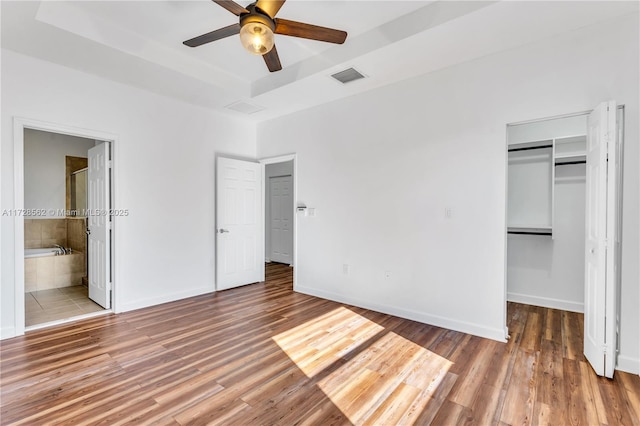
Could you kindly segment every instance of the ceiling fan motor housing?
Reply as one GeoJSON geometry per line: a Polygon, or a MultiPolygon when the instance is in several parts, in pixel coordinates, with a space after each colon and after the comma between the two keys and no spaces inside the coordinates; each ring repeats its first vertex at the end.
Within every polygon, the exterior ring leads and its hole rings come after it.
{"type": "Polygon", "coordinates": [[[276,31],[275,30],[276,25],[274,20],[270,18],[267,14],[263,12],[253,4],[250,5],[245,8],[250,12],[248,13],[240,14],[240,26],[242,27],[248,24],[253,23],[259,23],[271,28],[272,31],[276,31]]]}

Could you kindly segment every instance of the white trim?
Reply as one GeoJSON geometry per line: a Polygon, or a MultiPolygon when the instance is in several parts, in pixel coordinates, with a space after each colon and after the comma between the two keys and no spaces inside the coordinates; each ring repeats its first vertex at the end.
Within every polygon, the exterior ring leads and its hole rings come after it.
{"type": "Polygon", "coordinates": [[[580,116],[588,115],[594,110],[585,111],[565,114],[540,118],[522,121],[510,123],[507,124],[507,126],[515,126],[534,123],[552,120],[559,119],[575,117],[580,116]]]}
{"type": "Polygon", "coordinates": [[[169,293],[164,293],[161,295],[143,299],[139,299],[132,301],[123,301],[119,308],[119,312],[125,312],[154,306],[170,302],[172,302],[189,298],[212,293],[212,290],[210,286],[205,286],[195,289],[184,291],[169,293]]]}
{"type": "Polygon", "coordinates": [[[503,212],[504,216],[503,237],[503,288],[502,294],[503,298],[503,302],[501,305],[505,340],[510,337],[508,323],[507,298],[508,286],[508,261],[507,257],[508,245],[508,178],[508,164],[509,160],[508,141],[508,127],[504,126],[505,147],[504,152],[504,177],[505,181],[504,194],[504,207],[503,212]]]}
{"type": "Polygon", "coordinates": [[[264,158],[259,160],[260,163],[265,165],[269,164],[284,163],[282,162],[293,161],[295,162],[296,158],[296,154],[286,154],[288,155],[284,155],[275,157],[264,158]]]}
{"type": "Polygon", "coordinates": [[[444,328],[502,342],[506,342],[505,333],[505,328],[490,328],[477,325],[477,324],[441,316],[428,314],[423,312],[375,303],[376,302],[365,301],[360,298],[354,298],[347,296],[314,288],[298,285],[295,291],[305,294],[371,310],[444,328]]]}
{"type": "Polygon", "coordinates": [[[72,317],[59,320],[52,321],[31,326],[25,328],[25,331],[32,331],[50,327],[60,325],[71,323],[77,321],[96,317],[106,315],[114,313],[110,310],[102,310],[100,311],[94,312],[80,315],[72,317]]]}
{"type": "Polygon", "coordinates": [[[622,355],[618,355],[616,370],[623,371],[632,374],[640,374],[640,359],[626,356],[622,355]]]}
{"type": "MultiPolygon", "coordinates": [[[[14,219],[14,330],[15,335],[23,335],[25,331],[25,307],[24,284],[24,217],[16,215],[14,219]]],[[[14,134],[14,209],[18,210],[24,208],[24,129],[28,127],[28,122],[18,118],[14,118],[13,128],[14,134]]]]}
{"type": "Polygon", "coordinates": [[[508,292],[507,295],[507,301],[548,308],[556,309],[573,312],[584,313],[584,304],[581,302],[577,302],[559,299],[542,297],[508,292]]]}
{"type": "MultiPolygon", "coordinates": [[[[298,281],[298,268],[296,267],[298,256],[298,215],[296,210],[295,210],[298,204],[298,181],[297,158],[297,154],[293,153],[280,156],[259,159],[259,161],[262,165],[263,173],[263,177],[265,176],[265,171],[266,165],[293,161],[293,204],[294,208],[293,219],[293,228],[294,232],[293,243],[293,257],[291,265],[293,268],[293,287],[294,291],[298,291],[297,283],[298,281]]],[[[263,178],[263,209],[266,190],[266,182],[263,178]]],[[[266,239],[266,225],[264,228],[265,237],[266,239]]]]}
{"type": "Polygon", "coordinates": [[[0,340],[11,338],[17,336],[17,335],[15,327],[4,327],[0,329],[0,340]]]}
{"type": "MultiPolygon", "coordinates": [[[[24,209],[24,129],[30,129],[110,142],[112,160],[116,160],[117,135],[110,133],[20,117],[13,117],[14,159],[14,210],[24,209]]],[[[24,217],[16,215],[14,221],[14,289],[15,293],[14,300],[14,326],[12,335],[5,335],[10,329],[3,329],[1,339],[25,334],[24,270],[24,217]]],[[[111,311],[118,312],[117,294],[116,287],[118,269],[116,266],[117,260],[114,255],[111,260],[113,278],[112,283],[113,305],[111,311]]],[[[118,176],[114,167],[112,173],[112,197],[113,203],[112,208],[117,208],[118,204],[117,200],[118,176]]],[[[114,219],[112,236],[115,244],[117,229],[116,223],[114,219]]],[[[114,248],[114,252],[120,252],[114,248]]]]}
{"type": "MultiPolygon", "coordinates": [[[[262,257],[266,259],[266,241],[267,237],[266,216],[266,168],[264,164],[260,164],[261,180],[261,186],[260,190],[261,194],[261,226],[262,230],[261,249],[263,253],[262,257]]],[[[261,281],[265,282],[266,278],[266,269],[263,263],[261,270],[261,281]]]]}

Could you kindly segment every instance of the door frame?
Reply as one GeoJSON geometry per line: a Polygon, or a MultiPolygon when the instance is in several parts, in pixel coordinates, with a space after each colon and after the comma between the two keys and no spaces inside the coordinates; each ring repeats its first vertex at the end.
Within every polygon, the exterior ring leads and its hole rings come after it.
{"type": "MultiPolygon", "coordinates": [[[[116,166],[117,162],[117,135],[111,133],[20,117],[13,117],[14,159],[14,210],[24,210],[24,129],[29,129],[104,141],[110,143],[112,168],[111,169],[111,190],[112,208],[119,205],[117,196],[119,176],[116,166]]],[[[25,325],[24,262],[24,215],[14,215],[14,308],[15,336],[24,335],[26,329],[25,325]]],[[[115,215],[112,219],[111,248],[112,300],[112,309],[101,311],[96,313],[83,315],[75,318],[80,318],[100,315],[106,312],[118,312],[117,285],[118,280],[116,263],[118,263],[116,245],[118,241],[117,234],[117,219],[115,215]]],[[[69,321],[62,320],[55,323],[64,323],[69,321]]],[[[34,326],[28,329],[35,329],[40,327],[34,326]]]]}
{"type": "MultiPolygon", "coordinates": [[[[263,193],[263,211],[265,211],[266,201],[266,187],[268,183],[266,181],[266,165],[270,164],[285,163],[283,162],[293,161],[293,174],[292,178],[293,190],[293,206],[294,210],[293,215],[293,245],[292,260],[291,264],[293,265],[293,289],[296,290],[297,277],[298,271],[297,265],[298,253],[298,216],[296,210],[298,203],[298,180],[297,159],[297,155],[296,153],[259,159],[259,163],[262,165],[263,185],[262,191],[263,193]]],[[[265,242],[267,229],[265,224],[264,230],[265,242]]]]}
{"type": "MultiPolygon", "coordinates": [[[[620,247],[618,255],[616,259],[616,265],[618,269],[615,285],[617,292],[616,311],[618,326],[620,323],[620,311],[622,287],[622,258],[621,254],[622,240],[623,189],[624,181],[623,177],[625,134],[624,129],[626,108],[625,104],[616,104],[616,110],[617,132],[616,139],[619,159],[620,163],[617,172],[619,196],[617,208],[617,213],[619,240],[620,247]]],[[[588,116],[593,110],[593,109],[583,111],[514,122],[506,123],[504,136],[505,138],[504,156],[505,166],[505,198],[504,233],[504,290],[503,294],[504,300],[504,315],[506,338],[510,338],[509,334],[507,312],[508,294],[507,267],[507,247],[508,241],[507,234],[508,226],[507,222],[508,218],[507,214],[508,178],[508,137],[507,128],[511,125],[517,125],[533,123],[578,116],[588,116]]],[[[616,344],[613,349],[617,358],[620,341],[619,334],[616,338],[616,344]]],[[[616,359],[616,364],[615,369],[617,370],[619,366],[619,359],[616,359]]]]}

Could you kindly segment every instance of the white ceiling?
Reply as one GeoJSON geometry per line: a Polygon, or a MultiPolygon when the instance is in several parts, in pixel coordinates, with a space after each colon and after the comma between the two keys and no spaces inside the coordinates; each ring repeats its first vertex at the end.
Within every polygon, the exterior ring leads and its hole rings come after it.
{"type": "MultiPolygon", "coordinates": [[[[392,83],[623,15],[638,12],[638,1],[620,2],[525,2],[439,1],[289,0],[278,13],[278,17],[346,30],[349,34],[346,44],[338,45],[276,35],[276,43],[283,67],[282,71],[269,73],[262,58],[246,53],[235,36],[194,48],[185,47],[182,41],[236,22],[238,18],[210,0],[175,1],[17,1],[2,1],[2,47],[166,95],[252,121],[261,121],[392,83]],[[344,85],[329,78],[331,74],[353,66],[369,78],[344,85]],[[224,107],[237,102],[258,106],[261,111],[248,115],[224,107]]],[[[238,1],[244,7],[250,2],[238,1]]]]}

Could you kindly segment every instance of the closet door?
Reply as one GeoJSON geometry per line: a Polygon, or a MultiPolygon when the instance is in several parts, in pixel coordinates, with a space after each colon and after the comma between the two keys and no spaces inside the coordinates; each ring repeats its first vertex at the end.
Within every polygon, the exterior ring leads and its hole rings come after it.
{"type": "Polygon", "coordinates": [[[616,103],[611,101],[600,104],[589,116],[587,143],[586,195],[585,296],[584,335],[584,354],[597,374],[601,376],[612,377],[615,369],[617,340],[616,329],[617,272],[614,245],[617,226],[617,187],[616,150],[616,103]]]}
{"type": "Polygon", "coordinates": [[[270,240],[269,257],[271,261],[289,264],[293,264],[293,225],[292,177],[290,176],[272,177],[269,179],[270,233],[270,240]]]}

